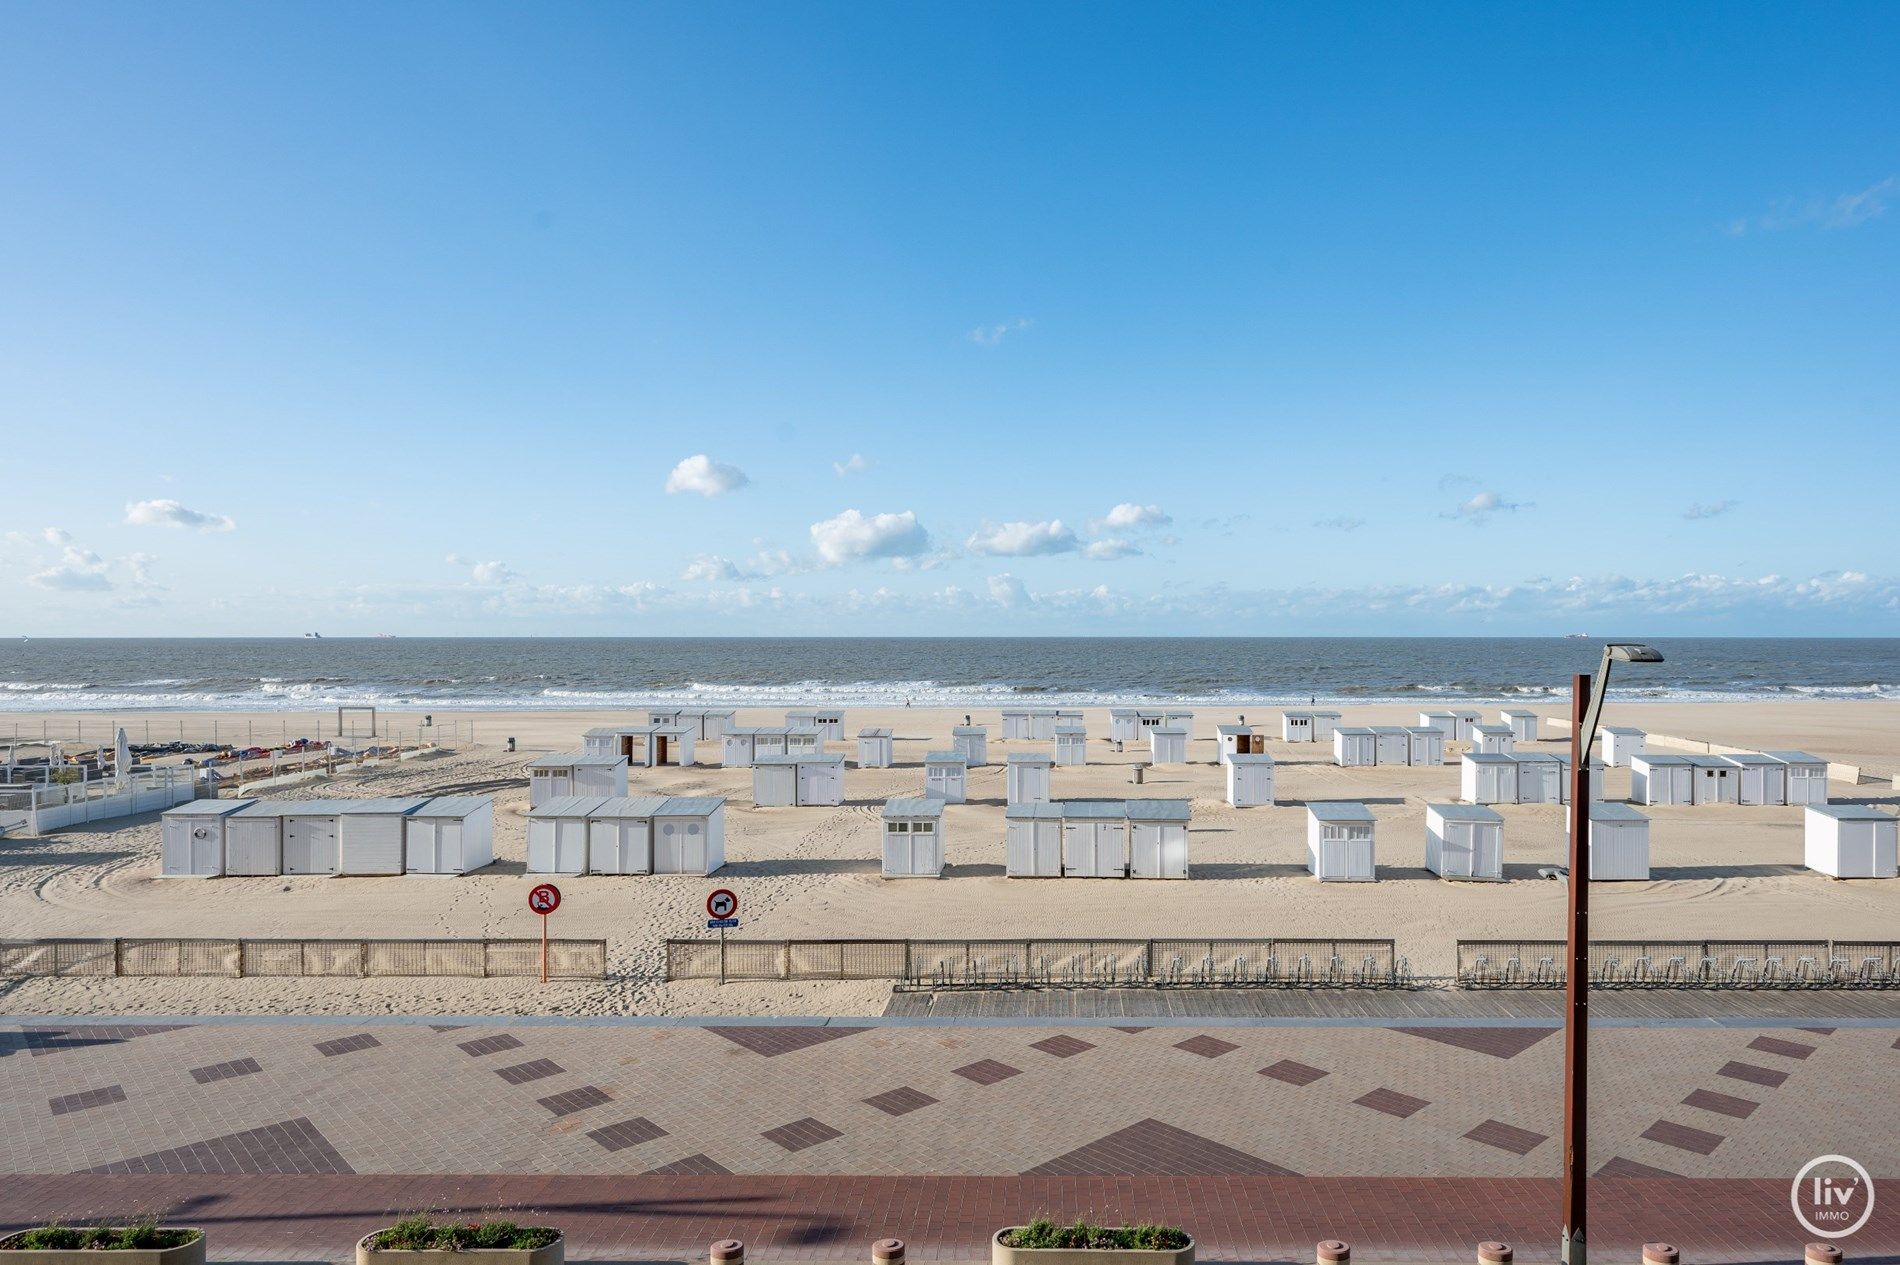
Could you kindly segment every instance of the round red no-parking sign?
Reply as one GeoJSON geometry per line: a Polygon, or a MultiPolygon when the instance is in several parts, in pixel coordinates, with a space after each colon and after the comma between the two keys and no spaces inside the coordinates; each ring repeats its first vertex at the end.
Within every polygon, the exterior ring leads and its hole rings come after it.
{"type": "Polygon", "coordinates": [[[728,889],[717,889],[708,896],[706,903],[706,910],[709,917],[715,919],[727,919],[736,917],[739,907],[739,901],[736,893],[728,889]]]}
{"type": "Polygon", "coordinates": [[[542,883],[535,886],[529,893],[528,902],[532,912],[544,916],[552,913],[559,907],[562,898],[558,887],[550,883],[542,883]]]}

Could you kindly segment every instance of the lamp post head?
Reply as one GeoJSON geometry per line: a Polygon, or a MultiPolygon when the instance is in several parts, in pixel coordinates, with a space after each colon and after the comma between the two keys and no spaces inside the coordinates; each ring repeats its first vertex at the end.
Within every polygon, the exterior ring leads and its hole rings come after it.
{"type": "Polygon", "coordinates": [[[1607,657],[1618,661],[1642,663],[1656,663],[1664,661],[1664,656],[1651,646],[1638,643],[1609,643],[1605,648],[1607,657]]]}

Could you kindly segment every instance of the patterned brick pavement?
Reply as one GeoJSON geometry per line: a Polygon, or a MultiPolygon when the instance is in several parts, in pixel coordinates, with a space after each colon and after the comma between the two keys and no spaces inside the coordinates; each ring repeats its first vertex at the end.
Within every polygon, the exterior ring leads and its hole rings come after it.
{"type": "MultiPolygon", "coordinates": [[[[1227,1175],[1543,1177],[1555,1168],[1561,1044],[1547,1027],[1226,1027],[804,1026],[324,1025],[289,1022],[0,1028],[0,1173],[599,1174],[1200,1176],[1227,1175]]],[[[1594,1033],[1593,1165],[1610,1174],[1783,1179],[1815,1154],[1848,1153],[1880,1175],[1900,1176],[1900,1053],[1890,1029],[1761,1030],[1714,1028],[1611,1028],[1594,1033]]]]}

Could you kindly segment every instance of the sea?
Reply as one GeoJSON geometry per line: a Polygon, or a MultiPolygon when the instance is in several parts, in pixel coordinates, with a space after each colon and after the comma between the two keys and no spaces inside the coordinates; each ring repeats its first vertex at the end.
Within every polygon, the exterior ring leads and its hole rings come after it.
{"type": "MultiPolygon", "coordinates": [[[[1597,667],[1601,643],[1583,638],[517,638],[297,638],[273,639],[19,639],[0,642],[0,711],[292,710],[351,705],[484,709],[629,708],[651,704],[769,706],[798,702],[899,706],[1097,705],[1148,700],[1203,705],[1447,701],[1534,702],[1567,697],[1571,675],[1597,667]]],[[[1654,642],[1666,661],[1621,669],[1613,680],[1612,697],[1664,701],[1900,698],[1900,639],[1685,639],[1654,642]]]]}

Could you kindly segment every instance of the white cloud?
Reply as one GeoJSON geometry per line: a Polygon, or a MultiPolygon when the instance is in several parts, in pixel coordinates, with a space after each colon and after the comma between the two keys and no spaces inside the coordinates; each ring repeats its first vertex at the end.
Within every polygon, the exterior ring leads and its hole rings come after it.
{"type": "Polygon", "coordinates": [[[1482,491],[1462,503],[1454,510],[1443,516],[1481,524],[1487,522],[1495,514],[1515,511],[1531,507],[1531,502],[1507,502],[1496,491],[1482,491]]]}
{"type": "Polygon", "coordinates": [[[1110,530],[1128,530],[1169,525],[1173,519],[1158,506],[1150,504],[1119,503],[1092,525],[1095,531],[1110,530]]]}
{"type": "Polygon", "coordinates": [[[235,521],[228,516],[193,510],[173,499],[163,498],[126,503],[124,522],[129,525],[173,527],[208,532],[227,532],[235,529],[235,521]]]}
{"type": "Polygon", "coordinates": [[[989,577],[987,583],[989,593],[991,600],[1005,607],[1019,607],[1029,604],[1032,600],[1023,582],[1011,574],[1005,573],[989,577]]]}
{"type": "Polygon", "coordinates": [[[994,556],[1038,556],[1074,551],[1079,542],[1074,531],[1056,519],[1036,522],[1017,521],[998,524],[984,522],[966,542],[966,547],[971,553],[994,556]]]}
{"type": "Polygon", "coordinates": [[[1106,538],[1090,542],[1083,551],[1086,557],[1093,560],[1105,561],[1140,555],[1142,551],[1139,546],[1128,540],[1120,538],[1106,538]]]}
{"type": "Polygon", "coordinates": [[[1900,195],[1900,175],[1891,175],[1860,190],[1829,196],[1811,196],[1805,199],[1786,198],[1774,203],[1768,211],[1759,215],[1735,217],[1721,227],[1729,235],[1739,237],[1757,231],[1781,231],[1810,227],[1833,231],[1854,228],[1884,216],[1893,200],[1900,195]]]}
{"type": "Polygon", "coordinates": [[[715,582],[736,580],[740,578],[739,568],[728,559],[717,555],[701,555],[690,561],[681,573],[681,580],[689,582],[715,582]]]}
{"type": "Polygon", "coordinates": [[[71,537],[66,532],[48,528],[41,537],[48,543],[60,542],[60,559],[58,563],[29,577],[31,583],[44,589],[70,591],[107,591],[115,587],[108,574],[109,564],[94,551],[71,542],[71,537]]]}
{"type": "Polygon", "coordinates": [[[1737,501],[1725,499],[1717,502],[1691,504],[1683,513],[1684,518],[1690,520],[1700,520],[1712,518],[1728,513],[1738,505],[1737,501]]]}
{"type": "Polygon", "coordinates": [[[665,491],[670,494],[695,493],[708,498],[725,494],[747,486],[750,481],[747,475],[735,466],[715,461],[704,453],[686,457],[674,467],[666,480],[665,491]]]}
{"type": "Polygon", "coordinates": [[[967,336],[970,341],[980,346],[992,348],[1000,345],[1010,334],[1026,330],[1034,323],[1027,318],[1017,317],[1009,320],[990,325],[980,326],[970,331],[967,336]]]}
{"type": "Polygon", "coordinates": [[[867,516],[855,509],[848,509],[834,517],[811,525],[810,535],[821,559],[829,565],[879,558],[908,558],[921,554],[929,547],[929,535],[911,510],[867,516]]]}
{"type": "Polygon", "coordinates": [[[860,473],[869,469],[872,463],[861,454],[854,453],[842,462],[834,462],[833,467],[837,476],[842,478],[855,473],[860,473]]]}
{"type": "Polygon", "coordinates": [[[786,550],[762,549],[742,565],[719,555],[698,555],[687,564],[680,575],[683,581],[708,583],[752,581],[809,569],[809,564],[802,564],[786,550]]]}
{"type": "Polygon", "coordinates": [[[1313,526],[1318,529],[1345,532],[1354,531],[1364,526],[1366,521],[1362,518],[1346,516],[1339,516],[1314,522],[1313,526]]]}
{"type": "Polygon", "coordinates": [[[471,577],[478,585],[506,585],[517,581],[522,578],[501,561],[487,561],[471,564],[471,577]]]}

